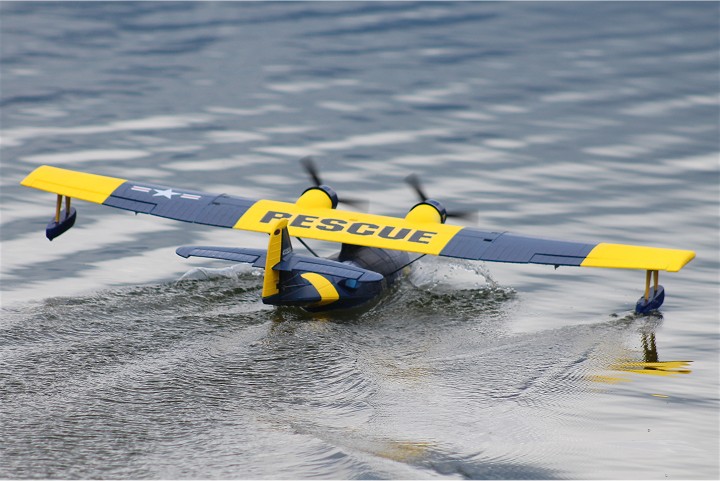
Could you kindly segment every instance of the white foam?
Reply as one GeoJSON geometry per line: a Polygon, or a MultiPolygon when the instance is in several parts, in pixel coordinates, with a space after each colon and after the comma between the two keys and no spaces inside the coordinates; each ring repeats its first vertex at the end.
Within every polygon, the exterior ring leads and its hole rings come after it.
{"type": "Polygon", "coordinates": [[[475,111],[463,111],[459,112],[454,112],[450,114],[450,117],[456,118],[464,120],[479,121],[490,121],[496,118],[495,116],[486,113],[475,111]]]}
{"type": "Polygon", "coordinates": [[[515,149],[524,147],[528,145],[527,143],[519,140],[507,139],[499,139],[489,139],[483,142],[487,146],[492,148],[509,149],[515,149]]]}
{"type": "Polygon", "coordinates": [[[294,94],[326,89],[334,87],[345,86],[350,86],[357,85],[359,82],[353,79],[338,79],[325,82],[314,82],[310,81],[289,83],[282,83],[268,84],[266,88],[277,92],[294,94]]]}
{"type": "Polygon", "coordinates": [[[635,136],[630,139],[631,144],[621,144],[602,146],[590,147],[583,149],[583,152],[601,156],[621,158],[631,158],[650,154],[667,147],[688,143],[688,139],[684,137],[669,135],[654,134],[648,135],[635,136]]]}
{"type": "Polygon", "coordinates": [[[99,149],[95,150],[88,150],[72,152],[52,153],[28,156],[20,158],[21,161],[34,164],[52,164],[56,165],[81,163],[91,161],[100,161],[127,160],[141,158],[150,155],[150,152],[142,150],[99,149]]]}
{"type": "Polygon", "coordinates": [[[200,172],[219,171],[241,167],[247,167],[253,165],[264,165],[277,164],[284,163],[275,157],[260,155],[248,154],[225,158],[215,159],[201,159],[189,161],[179,161],[165,164],[165,168],[172,170],[190,172],[200,172]]]}
{"type": "Polygon", "coordinates": [[[647,117],[652,117],[665,114],[670,111],[698,106],[715,106],[720,103],[720,99],[716,94],[711,95],[690,95],[680,98],[641,103],[622,109],[621,113],[628,115],[647,117]]]}
{"type": "Polygon", "coordinates": [[[36,107],[32,108],[26,108],[21,110],[21,114],[37,117],[49,119],[60,118],[68,115],[68,113],[64,111],[55,108],[41,107],[36,107]]]}
{"type": "Polygon", "coordinates": [[[199,151],[204,149],[204,146],[194,145],[170,145],[166,146],[153,147],[151,150],[154,152],[169,152],[186,153],[199,151]]]}
{"type": "Polygon", "coordinates": [[[263,105],[255,108],[248,108],[244,109],[238,108],[233,108],[217,106],[213,106],[206,108],[206,111],[213,113],[222,114],[241,116],[257,116],[272,112],[289,112],[295,110],[288,107],[276,104],[271,104],[267,105],[263,105]]]}
{"type": "Polygon", "coordinates": [[[382,107],[383,104],[376,102],[368,102],[350,103],[334,101],[323,101],[316,104],[320,107],[329,110],[341,112],[357,112],[382,107]]]}
{"type": "Polygon", "coordinates": [[[276,134],[295,134],[304,133],[316,130],[320,127],[315,126],[305,125],[279,125],[272,127],[260,128],[259,131],[267,133],[276,134]]]}
{"type": "Polygon", "coordinates": [[[244,131],[218,131],[214,132],[209,132],[205,135],[211,142],[218,143],[243,143],[268,140],[268,136],[259,133],[244,131]]]}
{"type": "Polygon", "coordinates": [[[460,290],[476,290],[496,286],[494,282],[482,263],[457,260],[451,260],[434,257],[426,257],[413,264],[408,280],[416,287],[435,292],[450,292],[460,290]]]}
{"type": "Polygon", "coordinates": [[[31,139],[56,136],[70,136],[89,135],[127,131],[146,130],[165,130],[183,128],[196,124],[209,122],[212,118],[205,115],[187,115],[185,116],[156,116],[138,119],[117,121],[106,124],[69,127],[23,127],[2,130],[0,138],[0,145],[6,147],[22,145],[26,141],[31,139]]]}
{"type": "Polygon", "coordinates": [[[412,103],[433,103],[444,102],[446,97],[450,97],[456,95],[466,95],[470,90],[468,85],[460,82],[454,82],[442,88],[420,90],[407,94],[403,94],[395,96],[395,99],[403,102],[412,103]]]}
{"type": "Polygon", "coordinates": [[[683,171],[705,171],[717,173],[720,166],[720,152],[717,152],[709,154],[666,160],[662,163],[669,167],[675,167],[683,171]]]}
{"type": "Polygon", "coordinates": [[[257,147],[253,150],[260,152],[279,155],[295,156],[312,155],[319,155],[327,151],[349,150],[361,147],[365,147],[387,145],[414,142],[423,137],[437,137],[447,135],[450,131],[446,129],[434,128],[436,129],[425,129],[413,131],[397,131],[377,132],[366,134],[350,136],[340,140],[320,142],[310,144],[303,146],[257,147]]]}
{"type": "Polygon", "coordinates": [[[251,273],[259,276],[263,271],[259,268],[254,268],[250,265],[246,264],[235,264],[230,266],[221,268],[201,267],[195,267],[186,272],[180,277],[179,281],[190,280],[230,279],[237,279],[237,278],[251,273]]]}

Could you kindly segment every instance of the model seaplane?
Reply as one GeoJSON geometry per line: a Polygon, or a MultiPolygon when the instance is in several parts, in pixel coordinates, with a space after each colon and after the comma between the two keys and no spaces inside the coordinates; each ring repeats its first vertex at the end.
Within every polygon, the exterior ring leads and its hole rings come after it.
{"type": "Polygon", "coordinates": [[[185,258],[192,256],[252,264],[265,270],[262,289],[262,302],[282,306],[297,306],[313,311],[355,307],[376,298],[401,275],[405,267],[424,255],[497,262],[646,270],[645,292],[636,305],[635,312],[644,313],[661,307],[666,292],[658,282],[659,270],[677,272],[696,256],[693,251],[604,243],[584,243],[524,236],[447,224],[448,212],[438,201],[426,197],[416,177],[406,179],[418,193],[420,201],[401,218],[337,209],[339,198],[333,189],[322,183],[312,160],[307,157],[301,161],[315,182],[293,203],[270,200],[256,200],[224,194],[215,194],[62,169],[51,166],[39,166],[22,181],[22,185],[57,194],[56,211],[45,232],[51,241],[75,225],[77,213],[71,202],[73,198],[126,210],[187,222],[270,234],[267,250],[239,247],[188,246],[177,248],[177,254],[185,258]],[[317,257],[302,238],[341,243],[339,253],[329,258],[317,257]],[[301,255],[292,250],[291,237],[297,238],[314,255],[301,255]]]}

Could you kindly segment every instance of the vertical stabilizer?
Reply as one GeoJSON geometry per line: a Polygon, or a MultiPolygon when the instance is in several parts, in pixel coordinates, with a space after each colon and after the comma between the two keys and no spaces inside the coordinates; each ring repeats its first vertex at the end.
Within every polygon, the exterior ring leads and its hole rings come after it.
{"type": "Polygon", "coordinates": [[[268,244],[265,267],[262,296],[264,298],[279,294],[279,288],[281,271],[272,269],[286,257],[292,253],[292,247],[287,229],[288,219],[278,219],[273,226],[268,244]]]}

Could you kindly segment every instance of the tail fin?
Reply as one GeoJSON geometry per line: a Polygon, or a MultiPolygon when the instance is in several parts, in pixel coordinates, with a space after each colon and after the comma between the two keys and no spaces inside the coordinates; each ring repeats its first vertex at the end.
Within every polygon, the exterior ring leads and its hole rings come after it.
{"type": "Polygon", "coordinates": [[[288,219],[280,219],[273,225],[268,244],[266,257],[262,296],[264,298],[278,294],[280,281],[281,271],[272,269],[278,264],[292,253],[292,246],[287,229],[288,219]]]}

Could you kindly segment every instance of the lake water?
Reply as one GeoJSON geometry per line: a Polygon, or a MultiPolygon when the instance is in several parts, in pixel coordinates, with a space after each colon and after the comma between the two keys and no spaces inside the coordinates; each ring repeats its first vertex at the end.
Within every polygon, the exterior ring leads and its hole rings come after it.
{"type": "MultiPolygon", "coordinates": [[[[720,148],[719,133],[720,7],[719,3],[21,3],[0,3],[2,142],[1,146],[2,320],[0,324],[0,478],[510,478],[719,478],[720,148]],[[417,200],[402,180],[410,171],[422,176],[427,191],[451,209],[476,209],[478,228],[561,239],[651,245],[695,250],[698,257],[680,272],[660,275],[668,296],[660,314],[637,316],[631,312],[643,289],[644,272],[426,260],[378,304],[358,313],[317,316],[261,304],[261,271],[226,263],[178,258],[173,249],[189,244],[265,247],[266,236],[168,221],[80,202],[76,228],[49,244],[43,230],[54,210],[54,196],[18,186],[25,174],[42,164],[217,193],[292,201],[310,184],[296,159],[313,154],[327,182],[342,195],[368,198],[370,212],[403,216],[417,200]]],[[[311,243],[323,255],[335,247],[311,243]]]]}

